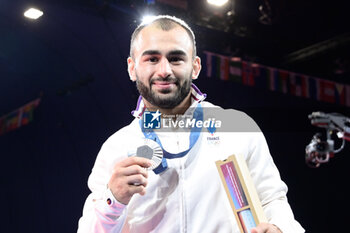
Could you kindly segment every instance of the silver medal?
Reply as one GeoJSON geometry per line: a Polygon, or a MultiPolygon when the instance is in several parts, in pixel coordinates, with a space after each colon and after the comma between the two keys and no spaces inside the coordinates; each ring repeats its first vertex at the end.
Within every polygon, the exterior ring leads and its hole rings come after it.
{"type": "Polygon", "coordinates": [[[158,167],[162,161],[163,155],[163,151],[157,142],[154,141],[150,139],[145,138],[144,140],[143,138],[143,144],[137,147],[135,151],[129,152],[129,157],[134,156],[146,158],[150,160],[152,165],[148,168],[146,169],[151,170],[152,170],[158,167]]]}

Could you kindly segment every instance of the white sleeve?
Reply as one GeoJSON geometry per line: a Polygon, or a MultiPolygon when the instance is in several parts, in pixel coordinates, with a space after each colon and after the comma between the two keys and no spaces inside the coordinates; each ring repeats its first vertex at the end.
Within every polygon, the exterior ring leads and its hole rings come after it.
{"type": "Polygon", "coordinates": [[[286,196],[288,189],[285,183],[281,180],[279,172],[272,159],[265,138],[261,132],[253,133],[255,136],[250,145],[250,152],[246,160],[254,183],[263,207],[265,213],[269,223],[273,224],[280,228],[283,233],[300,233],[305,232],[301,226],[294,218],[294,216],[286,196]]]}
{"type": "Polygon", "coordinates": [[[121,232],[125,222],[127,209],[125,205],[117,201],[109,189],[107,189],[107,184],[110,178],[112,169],[114,164],[112,150],[104,145],[98,155],[95,164],[89,177],[88,184],[91,193],[86,200],[83,209],[83,214],[79,221],[78,229],[78,233],[117,233],[121,232]]]}
{"type": "Polygon", "coordinates": [[[94,193],[91,193],[88,197],[85,203],[83,211],[83,215],[79,221],[78,233],[117,233],[121,232],[125,221],[125,214],[123,214],[126,206],[120,203],[114,199],[113,194],[112,197],[108,197],[109,189],[106,189],[104,197],[96,199],[94,193]],[[111,201],[111,204],[108,204],[109,200],[111,201]]]}

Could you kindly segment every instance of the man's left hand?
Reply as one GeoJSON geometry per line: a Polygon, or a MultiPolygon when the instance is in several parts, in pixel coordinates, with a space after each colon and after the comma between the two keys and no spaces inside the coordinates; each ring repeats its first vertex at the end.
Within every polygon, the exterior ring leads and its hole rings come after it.
{"type": "Polygon", "coordinates": [[[251,233],[282,233],[282,232],[277,226],[267,223],[260,223],[259,225],[251,230],[251,233]]]}

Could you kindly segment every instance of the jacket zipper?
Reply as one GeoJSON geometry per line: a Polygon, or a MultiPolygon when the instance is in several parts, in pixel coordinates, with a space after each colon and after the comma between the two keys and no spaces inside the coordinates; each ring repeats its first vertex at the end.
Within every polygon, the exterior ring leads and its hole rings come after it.
{"type": "Polygon", "coordinates": [[[179,160],[180,164],[180,185],[181,187],[180,192],[180,196],[181,222],[181,231],[182,233],[186,233],[187,231],[187,217],[186,204],[185,185],[185,179],[184,162],[184,158],[180,158],[179,160]]]}

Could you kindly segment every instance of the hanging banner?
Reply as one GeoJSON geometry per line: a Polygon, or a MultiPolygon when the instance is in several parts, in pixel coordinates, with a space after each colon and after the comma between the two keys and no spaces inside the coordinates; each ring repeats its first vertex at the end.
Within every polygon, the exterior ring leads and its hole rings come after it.
{"type": "Polygon", "coordinates": [[[206,67],[203,67],[207,77],[220,79],[224,81],[233,81],[245,85],[283,93],[299,97],[307,98],[329,103],[350,107],[350,85],[347,85],[302,74],[266,66],[259,64],[242,60],[238,57],[231,57],[218,54],[212,52],[204,51],[206,67]]]}
{"type": "Polygon", "coordinates": [[[32,121],[33,119],[33,115],[34,109],[38,106],[40,102],[40,98],[39,98],[35,100],[34,100],[7,114],[1,117],[0,118],[0,135],[2,135],[10,131],[15,130],[19,128],[24,125],[26,125],[32,121]]]}

